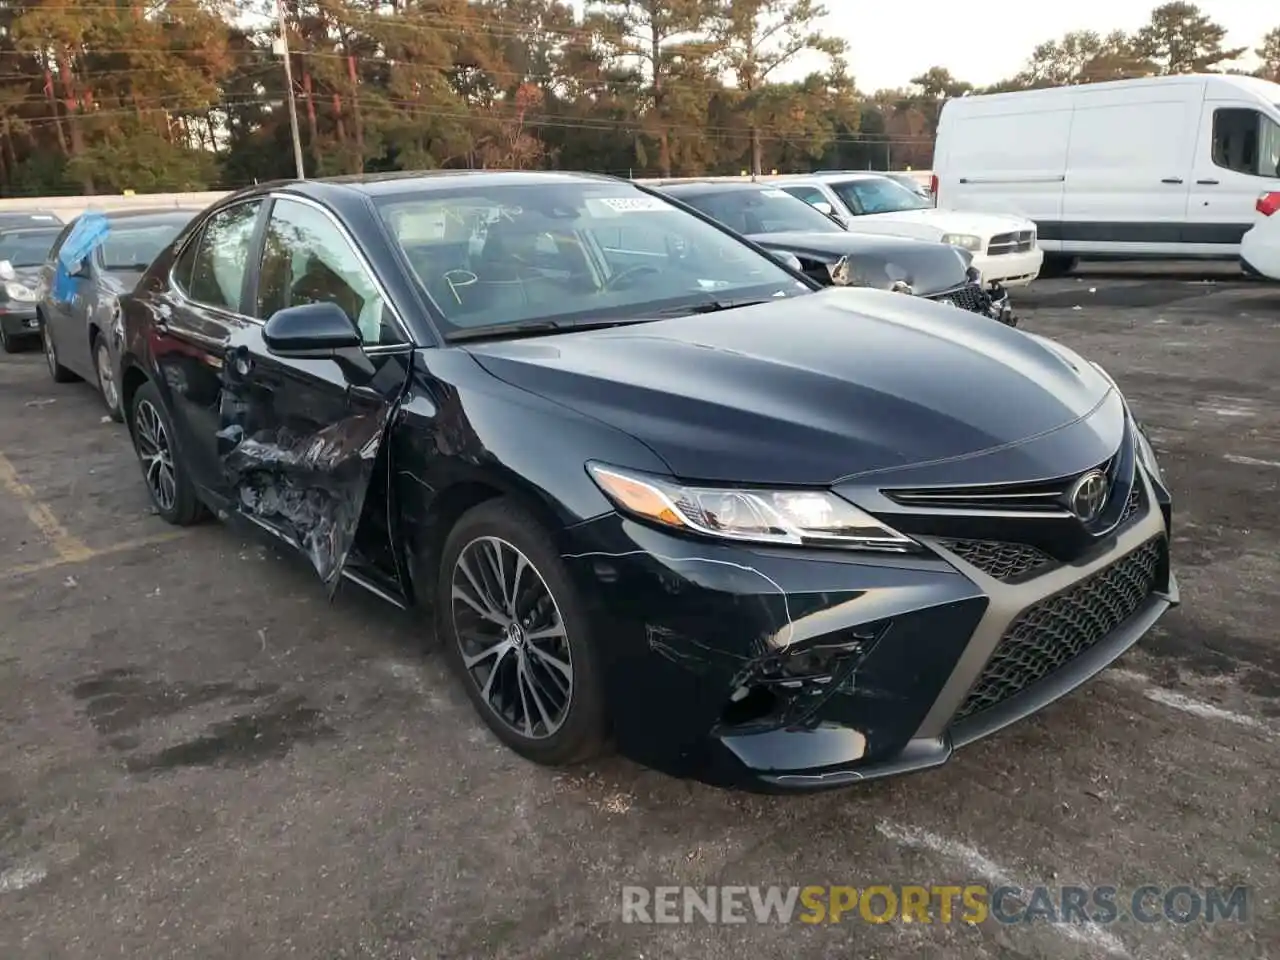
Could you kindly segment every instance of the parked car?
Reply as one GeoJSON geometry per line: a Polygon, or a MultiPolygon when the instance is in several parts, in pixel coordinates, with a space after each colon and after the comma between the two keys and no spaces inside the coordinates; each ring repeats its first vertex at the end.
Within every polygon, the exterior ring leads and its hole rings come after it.
{"type": "Polygon", "coordinates": [[[851,232],[785,191],[765,185],[711,180],[673,183],[658,186],[659,191],[686,204],[769,251],[794,258],[799,269],[824,286],[836,284],[858,286],[909,293],[982,314],[1012,325],[1017,324],[1007,294],[1002,288],[984,289],[969,252],[936,242],[851,232]]]}
{"type": "Polygon", "coordinates": [[[0,223],[0,348],[7,353],[14,353],[32,341],[38,342],[40,334],[36,306],[40,273],[62,226],[5,226],[0,223]]]}
{"type": "Polygon", "coordinates": [[[26,211],[0,211],[0,228],[62,226],[62,220],[55,212],[47,210],[30,210],[26,211]]]}
{"type": "Polygon", "coordinates": [[[635,759],[674,774],[767,789],[811,790],[937,765],[962,745],[1026,716],[1085,681],[1136,641],[1178,598],[1169,560],[1170,499],[1155,459],[1116,386],[1103,370],[1056,343],[918,298],[865,289],[822,288],[722,227],[628,181],[574,174],[455,172],[273,183],[240,191],[211,206],[158,257],[125,303],[124,403],[145,482],[159,514],[173,524],[193,523],[207,510],[270,533],[308,557],[330,592],[347,579],[398,605],[425,604],[444,652],[485,723],[520,755],[545,764],[584,761],[614,743],[635,759]]]}
{"type": "Polygon", "coordinates": [[[984,282],[997,282],[1006,287],[1026,286],[1038,275],[1044,255],[1037,244],[1035,224],[1023,217],[937,209],[932,202],[880,174],[837,173],[781,178],[771,183],[861,233],[876,233],[949,243],[973,253],[973,264],[980,272],[984,282]]]}
{"type": "Polygon", "coordinates": [[[40,285],[39,322],[48,367],[55,382],[67,382],[83,378],[96,386],[112,419],[123,419],[119,393],[121,326],[118,297],[132,289],[153,259],[193,217],[198,210],[168,209],[85,213],[65,227],[43,268],[40,285]],[[63,262],[69,247],[79,239],[77,228],[87,229],[97,225],[100,231],[88,239],[87,250],[74,262],[63,262]]]}
{"type": "Polygon", "coordinates": [[[1241,262],[1244,272],[1270,280],[1280,281],[1280,191],[1270,191],[1259,196],[1256,202],[1256,222],[1244,236],[1241,245],[1241,262]]]}
{"type": "Polygon", "coordinates": [[[910,173],[887,172],[883,175],[933,204],[935,199],[930,186],[924,183],[914,175],[910,173]]]}
{"type": "Polygon", "coordinates": [[[941,112],[934,157],[935,192],[941,207],[956,211],[1001,211],[1035,220],[1050,272],[1061,275],[1074,267],[1077,259],[1188,258],[1237,259],[1259,192],[1280,190],[1280,84],[1246,76],[1210,74],[1154,77],[951,99],[941,112]]]}

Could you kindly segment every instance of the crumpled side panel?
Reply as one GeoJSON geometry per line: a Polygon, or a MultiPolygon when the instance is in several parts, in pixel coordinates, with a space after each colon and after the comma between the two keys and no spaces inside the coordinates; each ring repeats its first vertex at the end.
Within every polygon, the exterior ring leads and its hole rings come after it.
{"type": "Polygon", "coordinates": [[[236,493],[241,513],[266,524],[306,554],[332,596],[353,543],[381,445],[395,406],[387,404],[309,432],[291,425],[269,426],[253,423],[255,406],[241,398],[228,364],[224,368],[221,421],[224,425],[218,434],[219,453],[227,479],[236,493]]]}

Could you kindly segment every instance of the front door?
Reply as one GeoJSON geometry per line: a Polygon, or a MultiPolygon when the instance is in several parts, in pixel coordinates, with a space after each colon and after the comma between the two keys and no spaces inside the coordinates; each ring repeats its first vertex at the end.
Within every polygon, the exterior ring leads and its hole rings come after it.
{"type": "Polygon", "coordinates": [[[384,453],[384,441],[407,380],[412,350],[383,288],[338,222],[326,209],[300,200],[279,197],[273,201],[263,236],[261,262],[251,296],[251,310],[256,321],[235,332],[227,346],[218,436],[219,455],[238,515],[272,532],[305,554],[331,593],[338,584],[360,530],[370,486],[384,453]],[[359,359],[298,359],[273,355],[264,342],[262,324],[280,309],[315,302],[336,302],[360,331],[364,351],[359,359]]]}
{"type": "Polygon", "coordinates": [[[1255,220],[1255,205],[1260,194],[1280,189],[1280,123],[1247,103],[1205,102],[1200,122],[1184,238],[1188,254],[1234,256],[1239,252],[1240,240],[1255,220]]]}

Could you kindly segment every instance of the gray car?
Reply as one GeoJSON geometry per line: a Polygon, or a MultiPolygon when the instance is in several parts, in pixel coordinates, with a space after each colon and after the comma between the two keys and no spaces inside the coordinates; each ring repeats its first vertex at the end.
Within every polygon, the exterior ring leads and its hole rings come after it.
{"type": "Polygon", "coordinates": [[[164,249],[198,211],[189,209],[167,209],[94,213],[106,220],[107,232],[78,263],[66,268],[66,277],[59,282],[59,252],[75,235],[76,220],[67,225],[44,265],[40,282],[39,323],[50,373],[57,383],[83,379],[97,385],[110,416],[117,421],[122,418],[118,391],[121,329],[118,297],[131,291],[158,252],[164,249]]]}
{"type": "Polygon", "coordinates": [[[49,225],[34,225],[29,221],[19,226],[10,226],[0,223],[0,347],[6,353],[15,353],[29,343],[38,342],[40,331],[37,314],[38,287],[42,268],[63,226],[59,221],[49,225]]]}

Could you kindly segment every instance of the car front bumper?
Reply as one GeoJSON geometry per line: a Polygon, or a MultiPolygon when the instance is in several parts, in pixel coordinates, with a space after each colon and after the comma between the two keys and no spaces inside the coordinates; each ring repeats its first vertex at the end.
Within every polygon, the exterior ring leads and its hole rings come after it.
{"type": "Polygon", "coordinates": [[[915,533],[934,555],[906,557],[726,545],[682,539],[613,515],[571,528],[565,555],[572,574],[591,603],[604,650],[607,695],[619,749],[639,762],[677,776],[768,792],[812,791],[938,766],[959,748],[1035,712],[1091,678],[1127,650],[1179,599],[1169,560],[1169,512],[1150,479],[1139,468],[1142,507],[1088,552],[1027,579],[1009,581],[1001,557],[915,533]]]}
{"type": "Polygon", "coordinates": [[[36,337],[40,335],[40,330],[35,305],[8,303],[0,305],[0,323],[3,327],[5,334],[10,337],[21,337],[25,336],[36,337]]]}
{"type": "Polygon", "coordinates": [[[1019,287],[1028,285],[1037,277],[1043,264],[1043,251],[1037,246],[1027,251],[1000,254],[994,256],[983,253],[974,253],[972,266],[979,270],[984,283],[998,282],[1005,287],[1019,287]]]}

